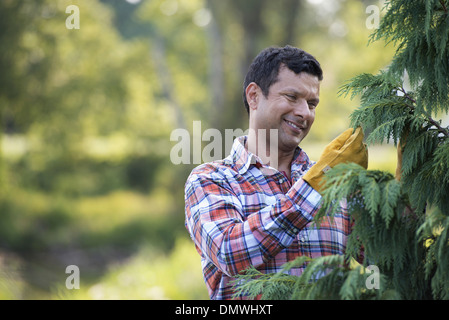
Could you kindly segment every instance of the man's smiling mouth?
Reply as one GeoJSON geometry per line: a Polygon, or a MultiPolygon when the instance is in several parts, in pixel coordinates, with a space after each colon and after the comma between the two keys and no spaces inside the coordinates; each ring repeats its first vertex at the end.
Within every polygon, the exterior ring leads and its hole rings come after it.
{"type": "Polygon", "coordinates": [[[305,125],[304,124],[300,125],[297,124],[288,120],[285,120],[284,118],[284,120],[289,126],[297,131],[303,130],[305,129],[305,125]]]}

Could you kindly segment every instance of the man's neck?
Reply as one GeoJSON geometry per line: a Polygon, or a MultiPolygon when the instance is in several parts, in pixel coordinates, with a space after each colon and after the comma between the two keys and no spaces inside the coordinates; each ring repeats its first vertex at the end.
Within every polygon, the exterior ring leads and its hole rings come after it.
{"type": "Polygon", "coordinates": [[[268,138],[265,143],[262,143],[257,140],[257,136],[250,134],[248,136],[247,145],[248,151],[256,155],[260,158],[263,163],[271,166],[279,171],[284,171],[289,177],[291,172],[291,162],[292,162],[295,150],[290,151],[286,152],[278,148],[275,149],[273,153],[270,147],[270,142],[268,138]]]}

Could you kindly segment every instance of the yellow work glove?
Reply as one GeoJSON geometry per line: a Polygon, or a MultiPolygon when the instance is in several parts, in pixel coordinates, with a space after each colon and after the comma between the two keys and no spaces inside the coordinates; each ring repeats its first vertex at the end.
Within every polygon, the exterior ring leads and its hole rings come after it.
{"type": "Polygon", "coordinates": [[[405,146],[409,130],[408,128],[405,128],[402,134],[402,138],[398,141],[397,150],[397,165],[395,175],[396,180],[400,181],[401,180],[402,172],[402,160],[403,150],[405,146]]]}
{"type": "Polygon", "coordinates": [[[321,192],[322,190],[321,182],[325,172],[326,172],[338,164],[352,162],[360,165],[366,169],[368,165],[368,156],[366,144],[363,143],[364,134],[361,127],[358,127],[355,131],[351,128],[346,130],[329,144],[325,148],[316,164],[310,168],[308,172],[303,176],[303,180],[309,183],[316,191],[321,192]]]}
{"type": "Polygon", "coordinates": [[[402,159],[403,147],[401,143],[402,142],[399,142],[397,148],[397,165],[395,175],[396,180],[400,181],[401,179],[402,163],[402,159]]]}

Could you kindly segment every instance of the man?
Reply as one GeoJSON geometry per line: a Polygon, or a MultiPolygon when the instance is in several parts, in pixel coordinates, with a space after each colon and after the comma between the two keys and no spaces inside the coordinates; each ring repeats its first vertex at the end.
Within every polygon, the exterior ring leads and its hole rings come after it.
{"type": "MultiPolygon", "coordinates": [[[[234,276],[252,265],[263,273],[278,272],[285,263],[303,255],[313,258],[325,255],[344,254],[347,238],[350,232],[350,219],[345,210],[333,218],[322,221],[319,229],[311,222],[319,208],[321,180],[325,171],[341,162],[352,161],[367,167],[366,148],[362,142],[363,134],[359,128],[354,132],[350,128],[328,145],[316,165],[310,161],[307,155],[298,145],[308,134],[314,121],[316,108],[319,102],[319,92],[322,73],[320,65],[313,56],[297,48],[287,46],[282,48],[272,47],[263,50],[252,63],[244,82],[244,102],[249,114],[249,135],[236,138],[229,156],[222,160],[204,164],[194,169],[188,178],[185,186],[186,226],[202,259],[202,268],[211,299],[233,299],[232,281],[234,276]]],[[[300,275],[305,266],[290,270],[292,274],[300,275]]]]}

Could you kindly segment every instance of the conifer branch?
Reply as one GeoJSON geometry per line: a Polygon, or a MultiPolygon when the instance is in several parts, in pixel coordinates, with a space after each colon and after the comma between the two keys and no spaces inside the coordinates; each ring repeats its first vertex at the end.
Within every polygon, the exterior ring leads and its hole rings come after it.
{"type": "MultiPolygon", "coordinates": [[[[423,111],[424,116],[427,118],[427,121],[437,128],[438,132],[439,132],[443,134],[447,137],[449,138],[449,131],[445,128],[442,127],[439,122],[435,120],[429,115],[423,111]]],[[[416,103],[416,100],[411,97],[406,90],[402,87],[398,89],[403,93],[405,98],[409,100],[414,104],[416,103]]],[[[407,104],[408,107],[413,111],[415,111],[417,109],[412,105],[407,104]]]]}
{"type": "Polygon", "coordinates": [[[445,12],[446,14],[448,12],[447,8],[443,0],[440,0],[440,4],[442,5],[443,9],[445,12]]]}

